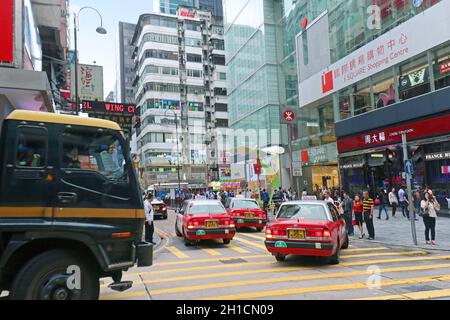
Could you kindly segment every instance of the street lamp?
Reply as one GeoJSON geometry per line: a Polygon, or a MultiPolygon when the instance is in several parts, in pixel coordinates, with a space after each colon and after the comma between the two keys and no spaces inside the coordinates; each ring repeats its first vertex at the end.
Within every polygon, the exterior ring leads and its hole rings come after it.
{"type": "Polygon", "coordinates": [[[76,115],[79,115],[79,108],[80,106],[78,90],[78,51],[77,34],[79,27],[79,16],[82,10],[86,9],[90,9],[94,11],[99,15],[100,19],[100,26],[96,28],[96,32],[103,35],[107,34],[107,30],[103,27],[103,21],[102,17],[100,13],[97,9],[94,8],[89,6],[86,6],[81,8],[78,12],[74,14],[74,32],[75,54],[75,89],[76,111],[76,115]]]}
{"type": "MultiPolygon", "coordinates": [[[[180,160],[179,145],[178,126],[178,118],[177,113],[173,110],[166,110],[164,114],[166,116],[168,111],[172,111],[174,115],[175,119],[176,132],[176,136],[177,156],[177,175],[178,183],[179,195],[179,199],[181,199],[181,187],[180,168],[180,160]]],[[[181,203],[179,203],[179,206],[181,206],[181,203]]],[[[175,196],[175,201],[176,199],[176,194],[175,196]]]]}

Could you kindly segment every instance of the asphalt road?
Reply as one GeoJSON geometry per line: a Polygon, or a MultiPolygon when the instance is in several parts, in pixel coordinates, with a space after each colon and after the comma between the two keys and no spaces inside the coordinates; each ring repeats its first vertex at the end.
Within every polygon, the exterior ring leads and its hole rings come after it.
{"type": "Polygon", "coordinates": [[[450,253],[448,252],[409,247],[397,247],[361,240],[351,239],[350,248],[341,253],[341,264],[334,266],[327,265],[318,259],[312,258],[289,257],[284,263],[277,262],[266,250],[264,244],[264,234],[250,229],[240,230],[230,245],[225,245],[218,241],[209,241],[193,247],[186,247],[182,241],[174,235],[174,213],[170,212],[168,221],[156,221],[157,230],[165,238],[156,250],[154,264],[151,268],[132,269],[124,275],[124,280],[134,280],[134,287],[128,291],[120,293],[114,292],[107,288],[107,280],[102,284],[101,299],[110,300],[133,300],[166,299],[174,300],[225,299],[373,299],[450,299],[450,253]]]}

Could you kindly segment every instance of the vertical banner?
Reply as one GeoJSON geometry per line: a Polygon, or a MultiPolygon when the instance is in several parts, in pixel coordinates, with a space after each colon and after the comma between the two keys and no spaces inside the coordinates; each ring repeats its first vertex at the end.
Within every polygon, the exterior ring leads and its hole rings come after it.
{"type": "Polygon", "coordinates": [[[14,63],[14,35],[13,31],[14,27],[14,0],[0,0],[0,63],[14,63]]]}

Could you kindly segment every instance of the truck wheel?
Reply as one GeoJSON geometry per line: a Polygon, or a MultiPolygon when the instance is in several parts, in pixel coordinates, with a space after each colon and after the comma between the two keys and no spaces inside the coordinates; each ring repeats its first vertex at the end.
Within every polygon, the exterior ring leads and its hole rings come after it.
{"type": "Polygon", "coordinates": [[[15,300],[97,300],[99,296],[99,277],[90,265],[75,252],[70,250],[56,249],[39,254],[24,265],[16,275],[13,281],[10,292],[10,299],[15,300]],[[79,270],[80,279],[78,283],[74,272],[79,270]],[[68,284],[76,286],[74,289],[68,287],[68,284]],[[74,270],[67,270],[73,265],[74,270]]]}

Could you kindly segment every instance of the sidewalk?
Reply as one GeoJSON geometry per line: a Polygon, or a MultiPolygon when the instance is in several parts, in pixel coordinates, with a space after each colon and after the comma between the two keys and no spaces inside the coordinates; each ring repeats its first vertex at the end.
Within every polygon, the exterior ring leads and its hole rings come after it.
{"type": "MultiPolygon", "coordinates": [[[[407,218],[403,217],[401,211],[396,213],[394,219],[391,215],[391,210],[389,210],[390,219],[387,222],[385,212],[383,212],[381,221],[377,219],[378,215],[378,208],[376,208],[374,212],[374,218],[375,232],[376,236],[374,242],[382,243],[387,245],[402,246],[416,247],[413,243],[411,229],[411,223],[407,218]]],[[[425,249],[448,250],[450,251],[450,218],[444,217],[437,217],[436,226],[436,246],[431,246],[426,244],[424,232],[425,228],[422,217],[418,217],[418,221],[415,221],[418,246],[425,249]]],[[[351,238],[351,241],[359,241],[372,242],[368,240],[358,240],[359,232],[356,225],[355,227],[355,237],[351,238]]],[[[367,236],[367,231],[365,228],[365,232],[367,236]]]]}

